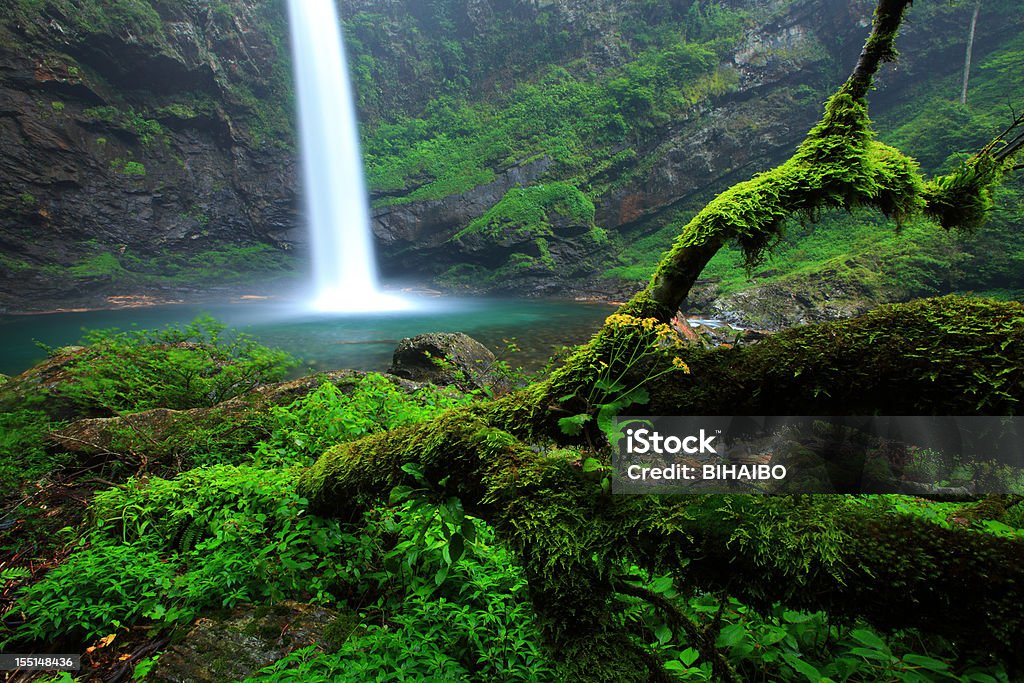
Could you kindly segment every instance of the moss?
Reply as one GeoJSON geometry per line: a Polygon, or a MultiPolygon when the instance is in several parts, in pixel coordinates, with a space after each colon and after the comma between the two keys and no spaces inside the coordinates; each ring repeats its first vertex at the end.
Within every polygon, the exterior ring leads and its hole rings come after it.
{"type": "Polygon", "coordinates": [[[21,20],[30,23],[55,15],[66,19],[69,29],[75,33],[84,34],[101,34],[120,35],[127,31],[139,42],[161,45],[166,41],[160,16],[148,0],[50,0],[44,3],[33,0],[19,0],[15,9],[21,20]]]}
{"type": "Polygon", "coordinates": [[[1002,179],[1005,170],[1012,162],[1012,158],[1002,162],[997,161],[991,157],[990,151],[984,151],[965,161],[952,173],[934,178],[925,185],[922,192],[926,205],[925,212],[947,230],[955,227],[973,231],[983,225],[993,206],[992,191],[1002,179]]]}
{"type": "Polygon", "coordinates": [[[793,414],[1016,414],[1022,411],[1024,379],[1024,319],[1024,305],[1016,302],[999,302],[952,296],[883,307],[853,320],[796,328],[775,335],[754,346],[689,352],[685,357],[694,372],[691,376],[673,376],[652,390],[651,410],[658,414],[771,414],[780,404],[793,414]]]}
{"type": "Polygon", "coordinates": [[[83,260],[69,269],[69,273],[75,277],[87,278],[108,277],[115,280],[124,276],[125,272],[116,256],[110,253],[100,253],[83,260]]]}
{"type": "MultiPolygon", "coordinates": [[[[554,384],[544,382],[497,402],[455,411],[421,427],[393,431],[333,448],[301,478],[300,492],[317,512],[349,516],[378,500],[394,486],[409,482],[401,465],[418,462],[430,481],[446,481],[439,497],[458,495],[467,511],[486,520],[520,555],[530,581],[531,596],[546,638],[574,678],[593,680],[658,680],[658,660],[645,644],[618,627],[614,616],[623,610],[621,582],[628,572],[669,573],[682,584],[704,590],[725,589],[754,606],[768,609],[779,602],[795,608],[826,609],[839,616],[861,616],[884,628],[920,627],[1014,660],[1016,638],[1024,626],[1016,603],[1022,598],[1024,545],[860,507],[854,499],[826,496],[760,498],[746,496],[626,497],[605,495],[596,481],[581,469],[579,451],[546,447],[537,432],[554,384]],[[999,622],[989,622],[986,614],[1000,614],[999,622]],[[971,608],[979,600],[984,610],[971,608]]],[[[601,356],[585,346],[569,362],[578,368],[601,356]]],[[[749,360],[733,350],[739,365],[749,360]]]]}
{"type": "MultiPolygon", "coordinates": [[[[0,266],[13,270],[39,270],[51,278],[86,277],[109,277],[135,284],[151,286],[178,286],[198,281],[227,283],[250,281],[257,275],[267,278],[288,278],[294,274],[293,255],[267,244],[224,245],[218,248],[185,254],[164,252],[147,256],[133,253],[129,250],[114,252],[104,251],[105,247],[96,243],[82,243],[83,252],[92,254],[69,267],[52,264],[40,267],[0,256],[0,266]]],[[[198,229],[206,229],[215,218],[193,206],[189,211],[178,214],[182,219],[193,221],[198,229]]],[[[127,162],[121,168],[128,167],[131,162],[127,162]]]]}
{"type": "Polygon", "coordinates": [[[126,161],[119,171],[124,175],[135,176],[146,176],[146,171],[145,167],[142,163],[134,161],[126,161]]]}
{"type": "Polygon", "coordinates": [[[537,237],[543,237],[552,235],[553,223],[558,220],[567,221],[575,225],[594,226],[595,207],[592,201],[575,186],[565,182],[554,182],[532,186],[512,188],[492,207],[480,217],[471,221],[467,227],[457,234],[456,239],[471,234],[480,234],[499,239],[507,235],[525,235],[537,237]]]}
{"type": "Polygon", "coordinates": [[[158,121],[148,118],[142,113],[137,111],[131,106],[123,110],[111,105],[104,105],[84,109],[82,115],[88,119],[103,122],[110,126],[124,131],[136,137],[142,145],[149,145],[157,141],[166,142],[168,133],[158,121]]]}

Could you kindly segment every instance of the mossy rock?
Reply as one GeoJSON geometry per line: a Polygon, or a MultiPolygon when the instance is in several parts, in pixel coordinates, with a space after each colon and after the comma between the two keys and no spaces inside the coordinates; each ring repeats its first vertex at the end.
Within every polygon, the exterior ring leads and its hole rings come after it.
{"type": "Polygon", "coordinates": [[[430,383],[440,386],[455,385],[462,390],[489,389],[501,394],[509,388],[508,383],[495,372],[497,361],[493,353],[482,344],[464,333],[427,333],[416,337],[403,339],[395,351],[389,374],[412,381],[430,383]]]}
{"type": "Polygon", "coordinates": [[[53,420],[69,419],[81,416],[80,409],[72,400],[59,397],[59,387],[74,379],[70,371],[86,348],[81,346],[68,346],[56,350],[49,358],[20,374],[13,377],[4,376],[0,384],[0,411],[13,411],[20,408],[41,406],[53,420]]]}
{"type": "Polygon", "coordinates": [[[270,607],[248,605],[220,614],[212,614],[200,618],[184,638],[160,655],[159,662],[146,680],[162,683],[213,683],[231,680],[241,680],[280,659],[293,650],[316,644],[331,650],[335,645],[326,634],[338,620],[338,612],[324,607],[286,601],[270,607]]]}
{"type": "MultiPolygon", "coordinates": [[[[332,383],[344,393],[351,392],[368,373],[351,370],[340,370],[327,373],[319,373],[288,381],[260,386],[245,394],[210,407],[180,410],[157,408],[123,416],[78,419],[49,434],[49,440],[65,451],[88,457],[116,457],[121,453],[145,452],[151,464],[176,462],[180,465],[186,463],[190,455],[210,448],[213,443],[226,452],[244,454],[266,435],[264,420],[274,406],[288,405],[314,391],[324,383],[332,383]]],[[[390,381],[403,391],[411,393],[420,388],[420,384],[391,376],[390,381]]]]}

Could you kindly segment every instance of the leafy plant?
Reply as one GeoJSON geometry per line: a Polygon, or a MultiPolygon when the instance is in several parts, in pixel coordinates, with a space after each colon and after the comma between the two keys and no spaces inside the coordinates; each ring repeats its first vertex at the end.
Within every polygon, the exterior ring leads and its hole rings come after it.
{"type": "Polygon", "coordinates": [[[597,375],[586,396],[571,394],[559,398],[559,403],[566,404],[573,401],[583,406],[584,410],[572,416],[559,418],[559,425],[563,432],[570,435],[580,434],[588,423],[595,419],[598,428],[614,442],[618,442],[613,419],[624,409],[635,404],[646,404],[650,398],[644,384],[672,371],[689,373],[687,363],[671,352],[682,348],[682,344],[675,332],[668,326],[653,319],[640,319],[624,314],[614,314],[606,320],[607,334],[612,335],[608,346],[607,361],[600,359],[597,375]],[[672,359],[667,366],[657,364],[667,356],[672,359]]]}
{"type": "Polygon", "coordinates": [[[390,509],[373,510],[366,515],[367,526],[361,536],[361,547],[374,549],[371,554],[353,553],[347,564],[365,567],[363,595],[380,596],[368,608],[357,627],[348,629],[345,640],[335,652],[322,652],[314,646],[293,652],[246,681],[304,681],[363,680],[386,676],[401,680],[468,680],[545,681],[557,678],[556,669],[540,645],[540,634],[528,599],[525,576],[504,547],[495,543],[493,532],[481,522],[463,516],[459,525],[458,505],[449,500],[437,510],[421,499],[407,501],[390,509]],[[461,528],[470,521],[478,533],[465,536],[464,552],[452,562],[452,547],[445,537],[445,526],[461,528]],[[381,547],[377,540],[392,539],[381,547]]]}
{"type": "Polygon", "coordinates": [[[473,220],[455,237],[462,237],[469,234],[481,233],[498,239],[509,234],[523,233],[537,237],[552,234],[552,216],[561,216],[577,225],[593,226],[595,211],[594,203],[575,186],[562,182],[555,182],[546,184],[512,188],[498,202],[480,217],[473,220]]]}
{"type": "Polygon", "coordinates": [[[66,562],[49,572],[41,581],[23,589],[11,612],[27,615],[27,621],[6,642],[48,641],[61,636],[98,637],[119,627],[141,622],[168,625],[190,619],[203,607],[229,607],[242,602],[280,600],[288,596],[320,603],[334,599],[330,587],[344,569],[334,559],[350,536],[342,535],[339,522],[303,515],[306,502],[294,492],[295,471],[216,466],[187,472],[172,480],[153,478],[145,482],[130,479],[123,487],[96,494],[93,512],[94,521],[66,562]]]}
{"type": "Polygon", "coordinates": [[[104,330],[88,332],[84,339],[87,348],[73,357],[68,366],[73,381],[63,384],[58,391],[86,409],[127,412],[159,407],[178,409],[209,406],[242,394],[261,384],[280,380],[296,361],[287,353],[262,346],[243,334],[224,335],[225,326],[209,317],[201,317],[183,327],[171,327],[157,331],[128,331],[104,330]]]}
{"type": "Polygon", "coordinates": [[[287,406],[272,408],[268,424],[272,434],[257,447],[257,459],[264,463],[305,462],[319,455],[330,446],[377,432],[422,421],[436,416],[448,409],[468,403],[470,399],[449,388],[441,388],[429,385],[412,392],[403,391],[391,380],[377,373],[369,373],[343,389],[329,382],[324,382],[315,390],[287,406]]]}
{"type": "Polygon", "coordinates": [[[145,167],[142,163],[134,161],[126,161],[120,169],[120,172],[125,175],[134,176],[146,176],[146,171],[145,167]]]}
{"type": "Polygon", "coordinates": [[[0,500],[19,492],[23,483],[38,479],[48,474],[67,460],[67,456],[63,454],[53,454],[46,449],[46,436],[54,427],[46,413],[40,410],[26,408],[9,412],[0,412],[0,488],[4,493],[0,495],[0,500]]]}

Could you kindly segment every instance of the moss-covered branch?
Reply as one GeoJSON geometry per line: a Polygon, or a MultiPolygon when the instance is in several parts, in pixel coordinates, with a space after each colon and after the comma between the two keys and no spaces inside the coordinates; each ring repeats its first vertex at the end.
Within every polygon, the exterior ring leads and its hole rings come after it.
{"type": "Polygon", "coordinates": [[[625,313],[667,321],[673,317],[702,271],[721,247],[734,240],[744,249],[748,267],[759,262],[780,237],[784,223],[794,215],[812,216],[828,208],[875,207],[899,222],[924,212],[945,227],[978,228],[991,208],[991,190],[1012,167],[1012,158],[1020,146],[998,138],[950,174],[925,182],[915,161],[896,149],[875,140],[868,115],[867,94],[880,64],[896,59],[895,39],[909,0],[879,0],[872,31],[851,76],[827,102],[824,115],[790,159],[775,168],[729,188],[705,206],[685,227],[659,264],[648,286],[620,309],[625,313]]]}
{"type": "Polygon", "coordinates": [[[789,415],[1019,414],[1024,411],[1024,305],[951,296],[883,307],[855,319],[791,329],[748,347],[697,350],[683,354],[693,373],[672,375],[650,387],[651,404],[643,408],[652,414],[777,415],[781,405],[789,415]]]}

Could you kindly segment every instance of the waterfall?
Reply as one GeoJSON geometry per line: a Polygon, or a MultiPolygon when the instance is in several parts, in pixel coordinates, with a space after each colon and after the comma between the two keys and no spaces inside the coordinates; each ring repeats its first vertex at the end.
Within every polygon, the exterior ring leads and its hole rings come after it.
{"type": "Polygon", "coordinates": [[[381,293],[379,288],[368,201],[360,152],[357,122],[339,18],[334,0],[288,0],[290,29],[298,109],[305,206],[312,240],[314,293],[313,308],[328,312],[350,312],[392,310],[403,307],[402,299],[381,293]]]}

